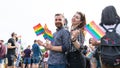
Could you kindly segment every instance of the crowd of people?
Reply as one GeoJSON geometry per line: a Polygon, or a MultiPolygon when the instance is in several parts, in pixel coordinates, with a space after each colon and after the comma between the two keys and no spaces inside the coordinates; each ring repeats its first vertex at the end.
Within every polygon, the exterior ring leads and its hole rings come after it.
{"type": "MultiPolygon", "coordinates": [[[[28,47],[22,51],[20,53],[19,47],[17,43],[18,37],[17,39],[17,35],[14,31],[11,35],[12,38],[9,39],[7,43],[7,44],[6,48],[3,43],[5,41],[1,40],[0,41],[0,68],[4,68],[5,59],[7,58],[7,62],[8,62],[6,66],[8,68],[41,68],[39,67],[46,68],[120,68],[120,63],[120,62],[118,63],[119,65],[113,66],[108,65],[110,64],[105,64],[101,61],[100,50],[99,45],[100,47],[101,40],[97,41],[92,38],[86,38],[89,39],[89,43],[88,45],[84,45],[86,30],[85,31],[86,19],[85,14],[77,11],[73,16],[71,20],[71,27],[70,31],[68,30],[67,21],[63,14],[57,13],[54,17],[55,23],[54,23],[57,28],[55,33],[53,33],[54,42],[45,42],[44,44],[42,40],[34,40],[34,42],[32,46],[30,45],[28,45],[28,47]],[[43,54],[40,48],[40,46],[43,46],[46,50],[43,54]],[[91,53],[91,55],[87,55],[91,53]],[[15,50],[17,49],[18,51],[15,50]]],[[[116,23],[116,19],[117,19],[117,23],[120,23],[120,18],[118,15],[114,6],[108,6],[103,9],[101,19],[101,24],[109,28],[113,27],[116,23]]],[[[119,29],[118,27],[116,30],[120,35],[119,29]]],[[[118,25],[119,27],[119,24],[118,25]]],[[[119,56],[120,58],[120,55],[119,56]]]]}

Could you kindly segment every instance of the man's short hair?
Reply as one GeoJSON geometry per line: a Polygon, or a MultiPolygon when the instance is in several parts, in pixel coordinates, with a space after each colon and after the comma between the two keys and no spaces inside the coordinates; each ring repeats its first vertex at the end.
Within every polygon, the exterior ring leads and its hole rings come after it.
{"type": "Polygon", "coordinates": [[[36,41],[38,40],[34,40],[34,43],[38,42],[36,41]]]}
{"type": "Polygon", "coordinates": [[[0,40],[2,42],[4,42],[4,40],[0,40]]]}
{"type": "Polygon", "coordinates": [[[62,15],[64,14],[58,13],[54,15],[56,16],[60,16],[65,17],[62,15]]]}
{"type": "Polygon", "coordinates": [[[10,35],[13,37],[16,33],[14,32],[10,35]]]}

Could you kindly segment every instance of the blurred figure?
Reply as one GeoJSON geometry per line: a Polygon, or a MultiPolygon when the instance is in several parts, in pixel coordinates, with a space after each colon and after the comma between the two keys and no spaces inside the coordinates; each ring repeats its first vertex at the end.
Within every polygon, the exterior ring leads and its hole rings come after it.
{"type": "MultiPolygon", "coordinates": [[[[39,66],[40,61],[41,59],[42,53],[40,48],[38,44],[38,41],[36,40],[34,40],[34,44],[32,46],[32,53],[33,51],[32,56],[32,62],[33,60],[32,64],[32,68],[38,68],[39,66]]],[[[39,39],[39,41],[40,41],[40,40],[39,39]]],[[[42,42],[42,41],[41,40],[41,42],[42,42]]]]}
{"type": "Polygon", "coordinates": [[[20,61],[21,60],[21,56],[20,51],[21,53],[20,48],[20,44],[18,42],[18,37],[16,37],[16,43],[15,41],[16,46],[18,46],[16,49],[16,54],[17,58],[16,63],[16,67],[20,68],[19,67],[20,61]]]}
{"type": "Polygon", "coordinates": [[[5,62],[4,64],[5,61],[6,49],[5,45],[3,45],[4,41],[2,40],[0,40],[0,68],[4,68],[4,66],[5,62]]]}
{"type": "Polygon", "coordinates": [[[68,21],[66,17],[65,19],[64,28],[67,30],[69,30],[68,23],[68,21]]]}
{"type": "MultiPolygon", "coordinates": [[[[120,30],[119,26],[120,28],[119,22],[120,24],[120,17],[118,15],[114,6],[109,6],[105,7],[102,11],[101,17],[101,21],[100,25],[103,27],[107,34],[107,32],[113,32],[113,31],[110,30],[113,29],[114,29],[114,32],[116,32],[118,36],[120,35],[120,30]]],[[[108,47],[107,49],[108,45],[106,48],[103,48],[102,47],[104,47],[104,45],[102,46],[103,41],[102,37],[100,41],[98,41],[94,40],[93,38],[91,43],[96,46],[97,45],[101,45],[101,53],[101,57],[100,55],[101,59],[101,67],[104,68],[120,68],[120,59],[115,60],[116,61],[115,63],[113,60],[112,65],[110,61],[112,60],[110,59],[115,59],[110,57],[112,56],[109,55],[110,53],[112,55],[113,52],[117,53],[120,52],[118,48],[120,48],[119,46],[115,48],[116,45],[115,44],[114,48],[111,47],[112,48],[111,49],[109,49],[110,52],[107,53],[107,56],[108,56],[105,60],[105,58],[103,60],[103,57],[106,57],[106,56],[103,56],[103,54],[104,52],[105,54],[108,50],[108,47]],[[115,49],[113,50],[115,51],[112,51],[110,50],[112,49],[115,49]],[[113,65],[117,63],[119,65],[113,65]],[[104,51],[107,51],[105,52],[102,51],[102,50],[104,49],[104,51]],[[118,50],[115,50],[116,48],[118,50]],[[105,61],[106,59],[107,61],[105,61]]],[[[105,41],[107,40],[108,41],[111,39],[107,38],[105,41]]],[[[119,41],[120,39],[119,40],[120,37],[117,37],[119,41]]],[[[110,47],[110,45],[113,45],[111,44],[108,46],[110,47]]],[[[112,39],[115,40],[117,39],[112,39]]],[[[119,55],[120,57],[120,54],[119,55]]]]}
{"type": "Polygon", "coordinates": [[[97,68],[97,61],[95,57],[93,56],[95,53],[95,49],[96,51],[95,45],[94,47],[91,43],[92,39],[91,37],[89,40],[89,50],[92,54],[91,58],[90,59],[91,63],[91,67],[93,68],[97,68]]]}
{"type": "Polygon", "coordinates": [[[15,68],[15,64],[16,56],[16,52],[15,51],[17,47],[16,43],[15,45],[17,35],[14,31],[11,35],[12,39],[11,37],[8,41],[7,52],[8,65],[8,68],[15,68]]]}
{"type": "Polygon", "coordinates": [[[21,68],[25,68],[23,67],[24,55],[25,55],[23,50],[22,52],[21,50],[21,61],[20,59],[21,64],[21,68]]]}
{"type": "Polygon", "coordinates": [[[48,68],[48,64],[47,63],[49,56],[49,50],[46,50],[44,54],[44,60],[43,58],[44,66],[46,68],[48,68]]]}
{"type": "Polygon", "coordinates": [[[27,68],[30,68],[31,66],[31,52],[30,45],[28,45],[28,46],[24,51],[24,59],[23,64],[24,62],[23,67],[25,68],[25,65],[27,65],[27,68]]]}

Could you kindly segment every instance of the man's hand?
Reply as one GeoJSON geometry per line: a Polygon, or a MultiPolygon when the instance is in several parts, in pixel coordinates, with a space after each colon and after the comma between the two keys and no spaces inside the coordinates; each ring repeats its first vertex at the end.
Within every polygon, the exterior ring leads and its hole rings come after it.
{"type": "Polygon", "coordinates": [[[18,48],[18,45],[15,45],[15,48],[18,48]]]}
{"type": "Polygon", "coordinates": [[[37,43],[41,46],[45,46],[45,45],[41,40],[37,40],[37,43]]]}
{"type": "Polygon", "coordinates": [[[49,50],[52,50],[52,44],[50,44],[46,43],[45,48],[49,50]]]}

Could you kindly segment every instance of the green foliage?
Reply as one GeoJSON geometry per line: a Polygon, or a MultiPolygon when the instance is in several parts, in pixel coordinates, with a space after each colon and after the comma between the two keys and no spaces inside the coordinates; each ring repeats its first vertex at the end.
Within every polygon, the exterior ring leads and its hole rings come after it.
{"type": "Polygon", "coordinates": [[[45,48],[40,50],[43,52],[41,53],[43,53],[47,50],[45,48]]]}
{"type": "Polygon", "coordinates": [[[21,44],[20,49],[23,50],[23,46],[21,44]]]}

